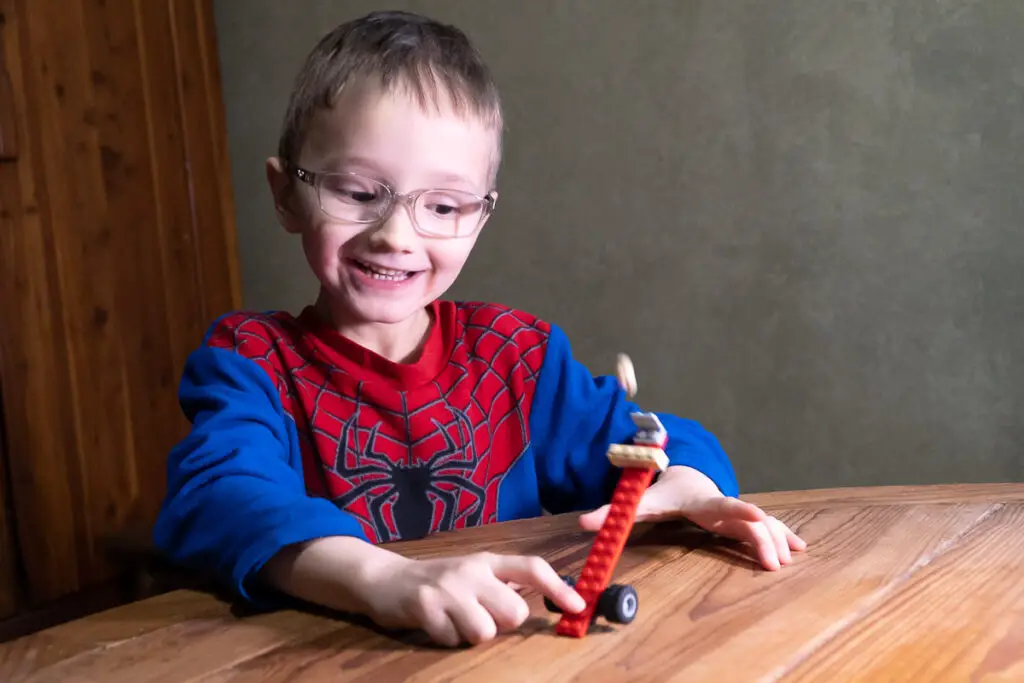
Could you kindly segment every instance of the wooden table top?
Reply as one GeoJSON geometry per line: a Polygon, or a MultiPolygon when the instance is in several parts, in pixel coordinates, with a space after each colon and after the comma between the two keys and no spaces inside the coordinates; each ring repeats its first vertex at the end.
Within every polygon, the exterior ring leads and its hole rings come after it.
{"type": "MultiPolygon", "coordinates": [[[[234,613],[230,605],[202,592],[178,591],[71,622],[0,646],[0,682],[198,683],[360,681],[667,681],[1024,681],[1024,484],[1002,484],[826,490],[767,494],[745,497],[784,520],[810,544],[791,566],[777,572],[762,571],[734,547],[683,524],[637,526],[614,578],[635,585],[641,606],[633,624],[608,627],[602,619],[584,640],[553,635],[557,615],[547,614],[538,595],[529,596],[533,615],[519,631],[478,647],[453,650],[430,647],[421,635],[389,636],[366,625],[331,616],[288,610],[254,616],[234,613]]],[[[420,557],[476,550],[541,554],[563,574],[580,571],[592,536],[577,530],[575,515],[480,527],[393,546],[405,554],[420,557]]]]}

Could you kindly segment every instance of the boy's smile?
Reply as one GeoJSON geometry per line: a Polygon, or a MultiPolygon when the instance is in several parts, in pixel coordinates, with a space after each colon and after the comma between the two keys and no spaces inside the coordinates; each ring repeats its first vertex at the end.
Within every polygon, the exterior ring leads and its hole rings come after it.
{"type": "Polygon", "coordinates": [[[415,279],[427,271],[421,270],[413,270],[395,269],[380,265],[374,262],[355,258],[348,258],[344,260],[346,265],[355,270],[354,277],[359,285],[379,289],[383,291],[396,291],[413,283],[415,279]]]}
{"type": "MultiPolygon", "coordinates": [[[[286,194],[287,172],[280,160],[271,159],[267,169],[283,223],[289,231],[301,235],[308,262],[322,285],[318,306],[340,332],[392,360],[401,360],[411,353],[430,327],[426,307],[450,288],[468,258],[479,233],[452,238],[423,235],[413,221],[431,220],[431,216],[448,216],[459,203],[435,192],[414,209],[414,201],[396,201],[380,220],[360,223],[335,219],[322,210],[324,192],[299,181],[291,184],[291,199],[286,194]]],[[[373,203],[382,190],[401,195],[419,190],[444,190],[487,196],[498,151],[498,132],[473,117],[455,112],[444,92],[423,104],[399,84],[387,91],[366,83],[343,90],[333,108],[318,110],[311,120],[296,166],[318,173],[351,174],[338,189],[348,201],[373,203]]]]}
{"type": "Polygon", "coordinates": [[[422,271],[395,270],[373,264],[373,263],[355,259],[350,259],[350,262],[358,268],[361,272],[365,273],[370,280],[380,283],[401,283],[408,282],[408,280],[422,271]]]}

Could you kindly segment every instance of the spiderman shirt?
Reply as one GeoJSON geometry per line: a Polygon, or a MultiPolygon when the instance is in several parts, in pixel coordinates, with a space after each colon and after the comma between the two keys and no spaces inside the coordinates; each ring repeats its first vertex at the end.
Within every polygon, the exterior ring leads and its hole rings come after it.
{"type": "MultiPolygon", "coordinates": [[[[420,358],[411,364],[396,364],[352,342],[319,321],[311,307],[299,313],[232,313],[214,324],[201,347],[189,357],[179,391],[181,406],[194,427],[169,456],[167,494],[155,528],[155,541],[175,562],[213,572],[245,597],[250,579],[276,552],[287,545],[333,535],[351,535],[376,543],[421,537],[432,532],[567,511],[590,510],[607,502],[617,478],[605,455],[608,443],[628,443],[635,430],[629,414],[636,410],[613,377],[594,377],[572,356],[566,335],[556,326],[519,311],[493,304],[442,302],[431,304],[432,328],[420,358]]],[[[708,475],[725,495],[737,495],[736,475],[716,439],[694,421],[658,414],[669,434],[669,464],[690,466],[708,475]]]]}

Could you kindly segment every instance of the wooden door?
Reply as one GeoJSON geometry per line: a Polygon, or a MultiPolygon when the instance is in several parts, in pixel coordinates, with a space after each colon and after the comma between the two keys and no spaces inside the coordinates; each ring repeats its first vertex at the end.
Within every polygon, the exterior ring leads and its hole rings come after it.
{"type": "Polygon", "coordinates": [[[8,518],[7,512],[8,508],[5,445],[2,417],[2,403],[0,403],[0,620],[15,615],[19,605],[19,599],[21,592],[15,572],[16,562],[16,546],[11,526],[12,520],[8,518]]]}
{"type": "Polygon", "coordinates": [[[165,454],[186,428],[176,402],[176,387],[185,358],[215,316],[239,305],[232,204],[212,11],[209,0],[0,0],[6,16],[4,51],[11,78],[18,143],[17,160],[0,164],[0,366],[3,377],[11,495],[31,603],[45,602],[109,579],[113,574],[100,543],[107,535],[152,524],[165,488],[165,454]]]}
{"type": "MultiPolygon", "coordinates": [[[[12,87],[6,64],[4,45],[6,17],[4,12],[6,0],[0,0],[0,272],[6,272],[12,265],[5,237],[11,218],[7,197],[13,197],[13,173],[3,165],[11,165],[17,158],[17,132],[14,125],[15,117],[12,87]]],[[[7,454],[3,402],[3,375],[0,373],[0,620],[14,615],[17,611],[22,591],[16,579],[17,548],[13,530],[13,522],[8,512],[10,508],[7,454]]],[[[0,345],[0,369],[2,369],[3,347],[0,345]]],[[[7,297],[0,297],[0,306],[7,303],[7,297]]],[[[0,325],[5,324],[5,319],[0,312],[0,325]]],[[[5,289],[8,285],[6,281],[2,281],[5,289]]]]}

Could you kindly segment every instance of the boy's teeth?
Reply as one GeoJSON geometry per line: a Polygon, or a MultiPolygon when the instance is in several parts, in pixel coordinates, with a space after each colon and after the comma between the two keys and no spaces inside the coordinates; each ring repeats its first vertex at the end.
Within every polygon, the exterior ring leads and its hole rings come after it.
{"type": "Polygon", "coordinates": [[[381,268],[360,262],[359,265],[369,274],[376,279],[395,280],[400,280],[408,278],[412,273],[406,271],[381,268]]]}

